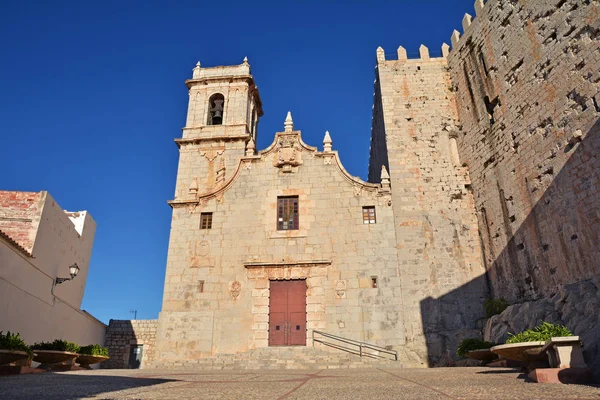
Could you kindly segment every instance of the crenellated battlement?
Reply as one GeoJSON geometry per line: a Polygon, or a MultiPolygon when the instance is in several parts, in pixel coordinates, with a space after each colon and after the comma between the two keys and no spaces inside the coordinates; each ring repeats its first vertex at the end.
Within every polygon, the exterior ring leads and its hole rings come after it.
{"type": "MultiPolygon", "coordinates": [[[[474,20],[474,18],[470,14],[466,13],[465,14],[462,20],[463,35],[467,33],[467,31],[474,20]]],[[[475,0],[474,7],[476,16],[482,15],[484,8],[487,3],[484,2],[484,0],[475,0]]],[[[455,49],[458,45],[461,35],[459,31],[454,30],[451,37],[452,49],[455,49]]]]}
{"type": "Polygon", "coordinates": [[[422,44],[419,48],[419,58],[409,58],[407,51],[403,46],[398,47],[397,52],[397,59],[387,58],[385,57],[391,54],[386,54],[384,50],[381,46],[377,48],[376,55],[377,63],[379,64],[388,61],[398,62],[403,63],[421,63],[431,61],[438,61],[445,60],[449,53],[450,46],[444,43],[441,48],[441,57],[431,57],[430,53],[429,48],[422,44]]]}

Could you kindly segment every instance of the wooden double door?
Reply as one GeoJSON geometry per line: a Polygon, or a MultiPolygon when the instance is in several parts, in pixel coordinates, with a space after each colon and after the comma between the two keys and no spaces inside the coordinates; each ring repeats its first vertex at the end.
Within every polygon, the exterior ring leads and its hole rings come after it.
{"type": "Polygon", "coordinates": [[[270,288],[269,311],[269,346],[306,346],[306,294],[307,288],[305,280],[291,280],[289,281],[270,281],[270,288]]]}

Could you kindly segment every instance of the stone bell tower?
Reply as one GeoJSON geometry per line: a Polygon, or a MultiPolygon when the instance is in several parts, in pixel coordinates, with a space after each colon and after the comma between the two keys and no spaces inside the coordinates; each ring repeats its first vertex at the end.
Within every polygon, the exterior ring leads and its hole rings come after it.
{"type": "Polygon", "coordinates": [[[175,140],[180,150],[178,173],[174,200],[193,200],[199,194],[213,190],[223,183],[234,172],[240,158],[247,154],[253,154],[256,141],[259,118],[263,115],[262,106],[257,87],[251,74],[247,58],[239,65],[202,68],[199,61],[193,70],[193,78],[185,81],[189,91],[189,103],[186,123],[182,137],[175,140]]]}

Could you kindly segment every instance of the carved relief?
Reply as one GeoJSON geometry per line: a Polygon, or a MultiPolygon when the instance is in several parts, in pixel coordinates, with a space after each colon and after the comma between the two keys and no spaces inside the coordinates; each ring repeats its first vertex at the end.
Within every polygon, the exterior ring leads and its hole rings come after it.
{"type": "Polygon", "coordinates": [[[334,283],[334,288],[336,296],[339,299],[346,298],[346,294],[347,284],[346,280],[336,280],[334,283]]]}
{"type": "Polygon", "coordinates": [[[231,297],[235,300],[239,297],[242,288],[242,284],[238,281],[237,280],[232,282],[231,281],[229,289],[231,297]]]}
{"type": "Polygon", "coordinates": [[[200,149],[200,155],[205,157],[208,161],[210,163],[214,161],[218,156],[223,155],[224,151],[224,148],[209,148],[207,149],[200,149]]]}
{"type": "Polygon", "coordinates": [[[291,136],[283,136],[278,139],[276,156],[274,160],[274,166],[291,171],[291,167],[302,165],[301,152],[297,136],[293,135],[291,136]]]}
{"type": "Polygon", "coordinates": [[[198,241],[190,243],[190,253],[191,257],[190,267],[196,268],[201,267],[209,267],[210,258],[206,257],[210,254],[210,244],[206,241],[198,241]]]}

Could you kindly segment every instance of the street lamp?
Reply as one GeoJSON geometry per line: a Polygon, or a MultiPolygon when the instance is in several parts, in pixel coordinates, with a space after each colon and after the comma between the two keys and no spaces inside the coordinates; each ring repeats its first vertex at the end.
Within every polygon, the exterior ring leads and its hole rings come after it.
{"type": "Polygon", "coordinates": [[[72,280],[78,273],[80,269],[77,264],[78,263],[75,263],[69,267],[70,278],[56,278],[56,283],[57,285],[62,283],[66,281],[72,280]]]}

